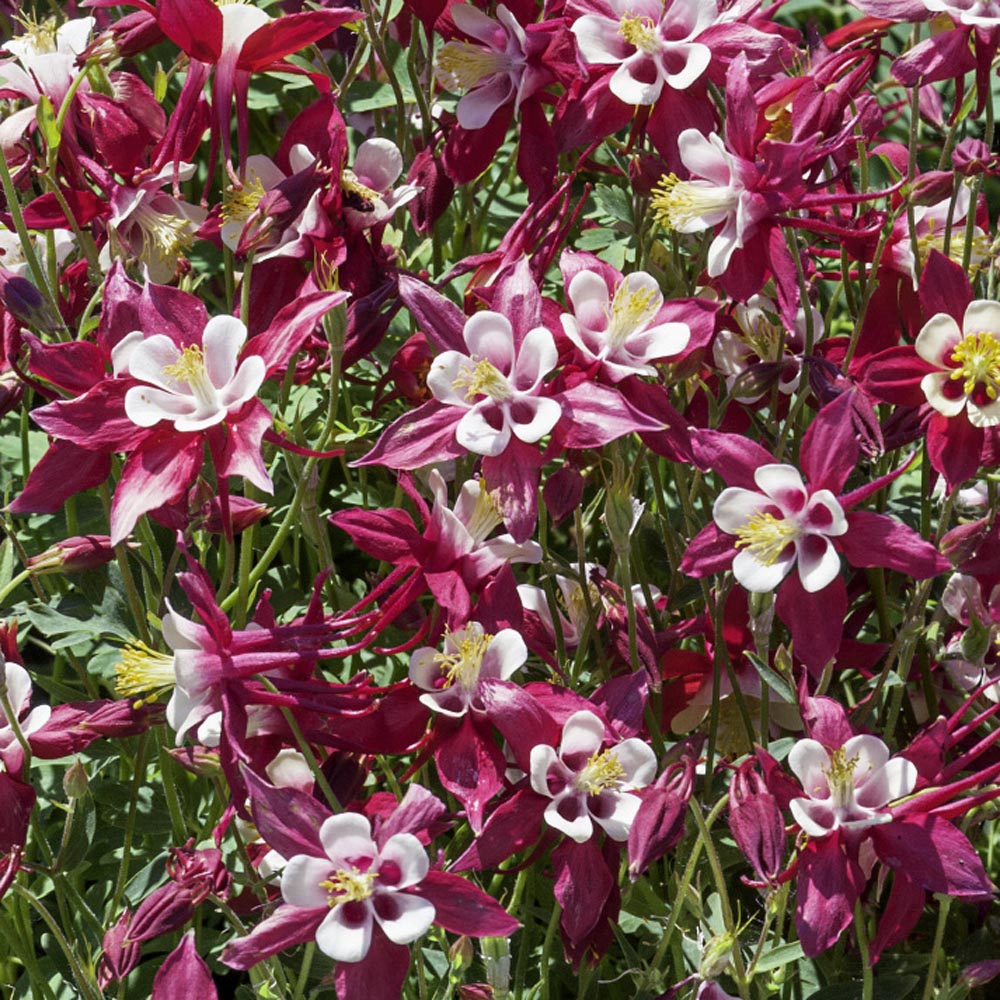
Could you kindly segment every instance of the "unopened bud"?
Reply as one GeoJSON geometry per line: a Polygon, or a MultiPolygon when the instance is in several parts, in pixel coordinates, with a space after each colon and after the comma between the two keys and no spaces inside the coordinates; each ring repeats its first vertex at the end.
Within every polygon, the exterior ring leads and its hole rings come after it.
{"type": "Polygon", "coordinates": [[[166,751],[182,768],[199,777],[212,777],[221,776],[222,770],[218,752],[209,748],[184,746],[186,747],[171,748],[166,751]]]}
{"type": "Polygon", "coordinates": [[[63,787],[68,799],[78,799],[87,794],[89,787],[89,780],[84,767],[79,760],[75,760],[73,764],[69,767],[63,776],[63,787]]]}
{"type": "Polygon", "coordinates": [[[706,979],[713,979],[722,974],[729,964],[736,941],[735,935],[730,932],[711,938],[707,943],[703,952],[699,968],[700,975],[706,979]]]}
{"type": "Polygon", "coordinates": [[[472,942],[470,938],[464,935],[457,938],[448,951],[448,957],[452,967],[456,970],[461,970],[469,967],[473,961],[474,955],[474,950],[472,942]]]}
{"type": "Polygon", "coordinates": [[[960,642],[961,655],[967,662],[976,663],[980,662],[990,648],[992,641],[991,630],[977,618],[972,617],[969,626],[962,635],[960,642]]]}
{"type": "Polygon", "coordinates": [[[915,178],[908,191],[908,201],[915,206],[930,206],[935,205],[951,197],[954,183],[954,174],[950,171],[939,171],[935,170],[925,172],[915,178]]]}
{"type": "Polygon", "coordinates": [[[45,551],[28,559],[27,566],[34,575],[39,575],[58,572],[63,573],[80,572],[102,566],[113,560],[115,556],[109,536],[99,535],[73,536],[57,543],[45,551]]]}
{"type": "Polygon", "coordinates": [[[604,520],[616,553],[621,556],[629,553],[631,544],[630,539],[644,508],[638,501],[623,491],[611,487],[607,495],[604,514],[604,520]]]}

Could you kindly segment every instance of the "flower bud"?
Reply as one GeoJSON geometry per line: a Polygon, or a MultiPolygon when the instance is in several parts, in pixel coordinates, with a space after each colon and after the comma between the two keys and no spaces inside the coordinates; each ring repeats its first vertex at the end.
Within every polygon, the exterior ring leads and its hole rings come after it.
{"type": "Polygon", "coordinates": [[[76,760],[67,770],[63,776],[63,787],[68,799],[78,799],[86,795],[89,788],[89,782],[86,770],[80,761],[76,760]]]}
{"type": "Polygon", "coordinates": [[[782,867],[786,839],[783,820],[776,800],[755,768],[756,761],[748,760],[735,771],[730,786],[729,826],[738,846],[752,866],[761,884],[771,884],[782,867]]]}
{"type": "Polygon", "coordinates": [[[72,537],[56,543],[43,552],[28,559],[27,564],[34,575],[80,572],[105,565],[115,558],[114,550],[110,543],[110,537],[105,535],[86,535],[72,537]]]}
{"type": "Polygon", "coordinates": [[[931,206],[937,204],[951,196],[954,183],[954,174],[950,171],[941,171],[933,170],[921,174],[915,178],[909,188],[908,195],[908,201],[915,206],[931,206]]]}
{"type": "Polygon", "coordinates": [[[699,967],[699,974],[706,979],[713,979],[723,973],[729,964],[736,941],[735,935],[731,933],[724,934],[715,936],[708,941],[704,949],[699,967]]]}
{"type": "Polygon", "coordinates": [[[952,154],[951,161],[956,171],[967,177],[986,172],[994,172],[996,168],[996,158],[986,143],[979,139],[968,137],[957,143],[952,154]]]}

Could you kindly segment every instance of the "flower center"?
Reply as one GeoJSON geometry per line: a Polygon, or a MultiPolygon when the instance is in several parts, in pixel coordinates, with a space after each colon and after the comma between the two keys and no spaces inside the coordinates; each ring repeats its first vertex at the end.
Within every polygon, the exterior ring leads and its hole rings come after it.
{"type": "Polygon", "coordinates": [[[139,226],[142,234],[142,246],[140,258],[150,264],[157,263],[170,265],[194,242],[196,228],[190,220],[182,216],[176,216],[163,213],[141,206],[133,217],[139,226]]]}
{"type": "MultiPolygon", "coordinates": [[[[932,249],[944,252],[946,229],[943,225],[938,229],[931,220],[928,224],[928,231],[917,238],[917,253],[921,262],[926,262],[932,249]]],[[[983,231],[977,230],[972,237],[969,272],[971,276],[983,269],[984,261],[989,255],[990,240],[983,231]]],[[[964,259],[966,244],[965,225],[953,226],[947,254],[951,260],[960,264],[964,259]]]]}
{"type": "Polygon", "coordinates": [[[164,367],[163,374],[173,381],[186,384],[197,401],[204,406],[213,407],[217,405],[217,391],[208,376],[203,350],[199,345],[191,344],[184,348],[176,363],[164,367]]]}
{"type": "Polygon", "coordinates": [[[621,283],[616,290],[610,305],[608,320],[608,340],[613,348],[620,347],[630,335],[642,329],[652,320],[662,303],[662,297],[655,288],[646,286],[633,287],[627,280],[621,283]]]}
{"type": "Polygon", "coordinates": [[[1000,384],[1000,341],[994,333],[983,331],[966,335],[955,348],[950,359],[960,367],[950,375],[952,380],[964,379],[963,390],[966,395],[973,393],[977,386],[982,386],[989,400],[997,400],[1000,384]]]}
{"type": "Polygon", "coordinates": [[[30,14],[24,14],[13,17],[15,21],[23,27],[24,31],[21,37],[16,41],[23,41],[29,44],[34,55],[54,53],[58,50],[57,41],[57,23],[53,16],[40,21],[30,14]]]}
{"type": "Polygon", "coordinates": [[[736,548],[747,547],[761,563],[767,566],[773,565],[781,556],[785,550],[800,534],[799,526],[790,519],[777,518],[767,512],[759,512],[751,517],[737,532],[736,548]]]}
{"type": "Polygon", "coordinates": [[[854,775],[858,757],[848,757],[845,749],[841,747],[830,755],[830,766],[822,772],[826,776],[832,803],[835,807],[845,808],[851,805],[854,799],[854,775]]]}
{"type": "Polygon", "coordinates": [[[336,870],[330,879],[320,883],[320,887],[327,890],[330,896],[328,904],[330,908],[350,902],[359,902],[369,898],[374,893],[374,883],[378,876],[378,872],[363,872],[352,865],[351,871],[340,869],[336,870]]]}
{"type": "Polygon", "coordinates": [[[502,523],[503,518],[498,506],[495,494],[488,492],[484,479],[480,479],[478,484],[479,490],[472,513],[466,525],[468,532],[477,543],[484,541],[491,533],[497,527],[502,523]]]}
{"type": "Polygon", "coordinates": [[[681,181],[675,173],[663,176],[654,189],[650,204],[655,220],[667,230],[681,230],[696,224],[704,228],[708,225],[702,221],[705,216],[731,212],[738,206],[738,197],[730,188],[703,182],[681,181]]]}
{"type": "Polygon", "coordinates": [[[265,194],[263,184],[260,178],[256,176],[252,183],[245,183],[240,189],[230,188],[224,195],[221,213],[223,220],[228,223],[235,222],[242,222],[249,218],[265,194]]]}
{"type": "Polygon", "coordinates": [[[439,84],[451,91],[468,90],[475,87],[483,78],[505,72],[507,68],[507,60],[504,54],[492,51],[465,41],[452,41],[445,44],[438,54],[436,65],[436,74],[439,84]]]}
{"type": "Polygon", "coordinates": [[[470,402],[480,395],[484,395],[497,402],[509,400],[512,394],[509,382],[489,360],[470,358],[468,365],[463,365],[458,376],[451,386],[456,390],[465,389],[465,399],[470,402]]]}
{"type": "Polygon", "coordinates": [[[153,650],[141,642],[128,643],[123,649],[120,662],[116,666],[116,692],[123,697],[130,697],[140,694],[147,694],[151,697],[136,702],[136,707],[166,691],[174,687],[176,680],[173,657],[153,650]]]}
{"type": "Polygon", "coordinates": [[[578,790],[594,797],[609,788],[617,786],[625,777],[625,770],[612,749],[598,751],[591,755],[583,769],[579,772],[575,779],[575,785],[578,790]]]}
{"type": "Polygon", "coordinates": [[[649,16],[626,15],[620,19],[619,33],[627,42],[646,54],[655,54],[660,48],[656,30],[656,26],[649,16]]]}
{"type": "Polygon", "coordinates": [[[461,639],[455,652],[434,654],[434,662],[441,663],[444,683],[446,689],[457,683],[464,691],[471,691],[476,687],[484,655],[495,636],[486,633],[478,634],[467,631],[466,635],[461,639]]]}

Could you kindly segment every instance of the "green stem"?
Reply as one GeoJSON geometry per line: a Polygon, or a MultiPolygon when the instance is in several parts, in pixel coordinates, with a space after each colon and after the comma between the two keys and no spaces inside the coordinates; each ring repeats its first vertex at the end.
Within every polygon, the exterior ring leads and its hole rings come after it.
{"type": "Polygon", "coordinates": [[[942,953],[943,940],[951,901],[951,896],[939,897],[939,911],[934,940],[930,953],[930,958],[926,976],[925,986],[920,1000],[929,1000],[933,997],[938,960],[942,953]]]}

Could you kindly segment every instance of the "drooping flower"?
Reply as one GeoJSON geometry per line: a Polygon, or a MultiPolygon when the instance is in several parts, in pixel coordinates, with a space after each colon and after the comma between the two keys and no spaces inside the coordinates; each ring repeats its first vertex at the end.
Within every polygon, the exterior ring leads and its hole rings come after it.
{"type": "Polygon", "coordinates": [[[614,841],[627,841],[631,824],[639,810],[641,799],[632,792],[649,784],[656,775],[656,759],[652,750],[643,740],[633,737],[606,748],[605,724],[592,712],[584,710],[572,714],[565,723],[559,750],[544,743],[531,750],[530,783],[535,792],[552,800],[544,809],[545,822],[580,844],[593,836],[595,822],[614,841]]]}

